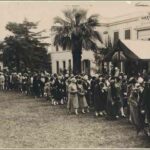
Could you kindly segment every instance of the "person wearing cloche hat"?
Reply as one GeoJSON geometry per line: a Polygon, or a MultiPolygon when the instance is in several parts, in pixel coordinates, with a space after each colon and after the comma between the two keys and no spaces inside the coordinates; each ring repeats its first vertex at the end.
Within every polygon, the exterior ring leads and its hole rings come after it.
{"type": "Polygon", "coordinates": [[[150,79],[145,82],[145,87],[143,93],[143,101],[142,105],[143,103],[144,112],[142,113],[145,113],[145,118],[146,116],[145,120],[148,122],[144,122],[149,126],[146,128],[145,127],[145,132],[149,137],[150,135],[150,79]]]}
{"type": "Polygon", "coordinates": [[[67,108],[69,112],[70,113],[74,112],[77,116],[78,114],[79,103],[78,100],[78,93],[76,92],[78,92],[76,83],[76,79],[74,77],[73,79],[72,77],[71,82],[68,87],[69,96],[68,99],[67,108]]]}
{"type": "Polygon", "coordinates": [[[139,115],[139,97],[140,99],[139,94],[139,88],[140,84],[138,83],[136,83],[132,85],[131,93],[128,101],[129,103],[129,111],[130,113],[129,120],[136,128],[138,132],[139,122],[140,124],[139,115]]]}
{"type": "Polygon", "coordinates": [[[86,91],[83,86],[83,82],[81,79],[77,81],[78,97],[79,105],[79,106],[81,109],[82,113],[85,113],[85,109],[89,108],[88,107],[87,101],[85,96],[86,92],[86,91]]]}

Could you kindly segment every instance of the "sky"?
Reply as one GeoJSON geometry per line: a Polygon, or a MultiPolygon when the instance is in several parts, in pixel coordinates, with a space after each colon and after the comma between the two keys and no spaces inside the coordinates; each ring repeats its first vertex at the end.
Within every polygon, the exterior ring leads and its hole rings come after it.
{"type": "MultiPolygon", "coordinates": [[[[10,34],[8,31],[6,31],[5,27],[8,22],[16,22],[20,23],[26,18],[30,21],[36,22],[39,21],[39,30],[46,29],[46,34],[49,35],[50,33],[50,29],[53,24],[53,18],[57,16],[63,17],[62,12],[63,10],[76,7],[79,8],[87,9],[88,11],[88,15],[93,14],[98,14],[101,16],[109,18],[115,17],[134,12],[144,11],[146,10],[150,10],[150,7],[135,7],[135,3],[137,3],[137,1],[89,1],[60,1],[24,1],[9,1],[1,1],[0,4],[0,14],[1,18],[0,23],[0,40],[3,40],[6,36],[10,34]]],[[[148,2],[141,2],[143,3],[150,4],[150,2],[146,1],[148,2]]]]}

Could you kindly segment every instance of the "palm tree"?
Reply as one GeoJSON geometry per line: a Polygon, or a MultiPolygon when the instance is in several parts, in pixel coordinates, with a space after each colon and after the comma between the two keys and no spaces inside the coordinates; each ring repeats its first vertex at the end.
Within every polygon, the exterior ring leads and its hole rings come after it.
{"type": "Polygon", "coordinates": [[[101,43],[102,43],[101,37],[98,31],[95,30],[96,27],[100,26],[100,24],[98,20],[98,16],[97,14],[91,15],[91,16],[87,18],[87,11],[82,9],[71,9],[63,11],[64,17],[64,19],[58,16],[54,18],[54,26],[52,26],[51,30],[54,34],[54,46],[59,46],[63,48],[65,51],[65,49],[69,49],[72,51],[73,61],[73,72],[74,74],[78,74],[81,73],[81,65],[82,49],[95,51],[98,49],[97,42],[94,41],[97,41],[101,43]]]}

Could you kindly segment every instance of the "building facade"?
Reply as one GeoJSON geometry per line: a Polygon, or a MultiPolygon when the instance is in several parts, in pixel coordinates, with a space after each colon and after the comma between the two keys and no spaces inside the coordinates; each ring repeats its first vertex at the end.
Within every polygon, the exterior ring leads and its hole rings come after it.
{"type": "MultiPolygon", "coordinates": [[[[118,39],[125,40],[150,40],[150,12],[134,12],[136,13],[128,14],[123,16],[119,16],[114,18],[106,18],[102,17],[100,18],[101,26],[96,29],[100,32],[104,44],[107,45],[109,41],[109,39],[113,46],[118,39]]],[[[64,69],[69,70],[67,71],[72,70],[72,65],[73,67],[72,60],[72,56],[71,51],[65,50],[67,51],[65,51],[60,48],[54,48],[54,46],[51,50],[52,71],[52,73],[59,73],[63,71],[64,69]]],[[[91,75],[96,73],[97,69],[94,53],[91,51],[84,51],[83,49],[82,58],[82,72],[85,73],[91,74],[91,75]]],[[[104,64],[107,65],[108,67],[108,64],[104,64]]],[[[123,72],[123,67],[122,70],[123,72]]]]}
{"type": "MultiPolygon", "coordinates": [[[[64,72],[64,71],[70,73],[72,73],[73,65],[72,54],[70,50],[65,50],[65,51],[60,48],[59,47],[59,51],[58,49],[56,50],[54,49],[51,53],[51,58],[52,64],[51,62],[52,73],[55,73],[60,74],[64,72]]],[[[82,64],[81,69],[82,67],[82,72],[88,74],[94,74],[96,71],[96,67],[94,53],[91,51],[87,51],[83,50],[82,55],[82,64]]]]}

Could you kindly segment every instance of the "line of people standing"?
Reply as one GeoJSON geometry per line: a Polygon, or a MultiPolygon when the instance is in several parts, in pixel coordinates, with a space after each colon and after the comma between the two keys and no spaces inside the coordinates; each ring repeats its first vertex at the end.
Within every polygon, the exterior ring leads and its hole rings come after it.
{"type": "Polygon", "coordinates": [[[124,118],[128,118],[130,122],[135,125],[138,133],[143,129],[148,126],[147,133],[150,134],[149,130],[150,124],[150,104],[149,100],[150,88],[150,77],[140,74],[130,77],[124,74],[117,71],[114,75],[97,75],[91,77],[86,75],[69,75],[67,74],[63,75],[59,75],[55,74],[51,75],[48,73],[14,73],[0,73],[0,90],[12,90],[19,91],[28,95],[34,96],[35,98],[46,97],[46,99],[51,100],[52,105],[62,104],[66,104],[69,113],[74,113],[78,116],[78,113],[86,113],[94,109],[94,113],[96,117],[100,116],[104,116],[109,117],[113,119],[124,118]]]}

